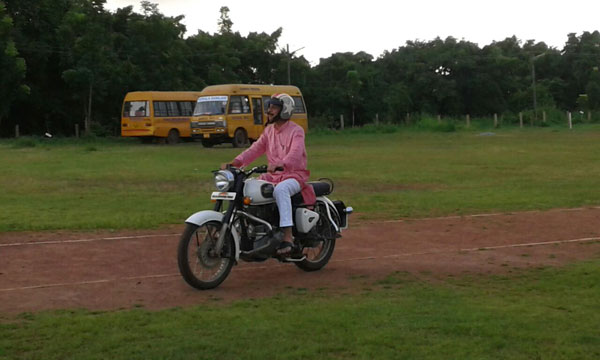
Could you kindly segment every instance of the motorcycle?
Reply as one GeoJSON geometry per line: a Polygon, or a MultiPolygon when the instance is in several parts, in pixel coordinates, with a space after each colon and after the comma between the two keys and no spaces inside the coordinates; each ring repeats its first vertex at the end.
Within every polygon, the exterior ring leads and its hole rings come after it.
{"type": "Polygon", "coordinates": [[[214,210],[207,210],[196,212],[185,221],[186,225],[178,246],[178,267],[183,278],[192,287],[203,290],[217,287],[227,278],[233,266],[241,260],[248,262],[261,262],[271,258],[287,263],[292,263],[304,271],[316,271],[324,267],[332,256],[337,238],[341,237],[342,230],[348,228],[348,216],[354,209],[345,206],[342,201],[332,201],[326,197],[333,192],[334,184],[330,179],[323,179],[309,183],[313,188],[317,197],[315,204],[304,204],[300,193],[293,196],[292,201],[294,248],[290,254],[277,255],[277,242],[273,238],[279,227],[279,212],[273,196],[274,184],[251,176],[255,174],[267,173],[267,166],[263,165],[246,171],[231,166],[224,170],[213,171],[217,191],[211,194],[211,201],[215,202],[214,210]],[[229,206],[223,211],[225,202],[229,206]]]}

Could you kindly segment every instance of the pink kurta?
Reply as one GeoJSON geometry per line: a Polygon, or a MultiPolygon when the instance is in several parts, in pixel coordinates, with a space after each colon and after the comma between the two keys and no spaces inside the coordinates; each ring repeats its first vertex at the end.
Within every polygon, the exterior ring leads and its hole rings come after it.
{"type": "Polygon", "coordinates": [[[278,183],[291,178],[297,180],[301,186],[301,193],[306,204],[314,204],[316,200],[315,194],[312,186],[306,184],[311,173],[307,169],[307,158],[305,146],[305,135],[302,127],[290,121],[286,121],[278,130],[274,125],[267,126],[257,141],[252,144],[253,145],[234,159],[234,166],[247,166],[260,156],[265,153],[269,164],[279,165],[283,165],[284,170],[280,172],[261,174],[260,179],[274,183],[278,183]]]}

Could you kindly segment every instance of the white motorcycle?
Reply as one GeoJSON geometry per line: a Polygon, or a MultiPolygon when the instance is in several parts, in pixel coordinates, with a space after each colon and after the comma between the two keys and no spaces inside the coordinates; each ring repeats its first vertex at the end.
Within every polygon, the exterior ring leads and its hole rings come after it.
{"type": "Polygon", "coordinates": [[[208,289],[215,288],[225,280],[234,264],[241,260],[251,262],[264,261],[270,258],[274,258],[282,262],[290,262],[306,271],[315,271],[324,267],[332,256],[337,238],[341,237],[341,231],[348,227],[348,216],[353,211],[351,207],[346,207],[342,201],[332,201],[325,197],[333,191],[333,181],[326,179],[309,183],[313,188],[317,197],[316,203],[309,205],[303,203],[301,194],[297,194],[292,197],[294,248],[291,253],[284,255],[277,255],[277,244],[273,239],[274,232],[278,229],[279,217],[277,206],[273,197],[274,184],[251,177],[252,174],[258,174],[267,172],[267,166],[259,166],[247,171],[232,167],[214,172],[215,185],[218,191],[212,193],[211,200],[216,202],[214,210],[200,211],[190,216],[186,221],[186,227],[181,237],[178,248],[178,264],[181,275],[188,284],[198,289],[208,289]],[[224,202],[228,202],[229,206],[226,211],[222,211],[224,202]]]}

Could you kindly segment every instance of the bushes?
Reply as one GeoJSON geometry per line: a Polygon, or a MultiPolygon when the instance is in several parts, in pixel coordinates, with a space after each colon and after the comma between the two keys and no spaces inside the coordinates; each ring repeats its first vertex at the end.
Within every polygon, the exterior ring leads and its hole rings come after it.
{"type": "MultiPolygon", "coordinates": [[[[344,133],[380,134],[393,133],[403,130],[413,130],[435,132],[476,131],[488,131],[494,129],[494,116],[470,118],[469,126],[467,126],[466,117],[443,117],[438,120],[437,116],[422,114],[411,114],[410,122],[399,124],[381,123],[377,125],[372,123],[359,127],[346,126],[344,133]]],[[[522,112],[523,128],[538,127],[568,127],[567,112],[551,107],[538,109],[537,118],[532,110],[522,112]],[[542,122],[544,111],[546,115],[546,121],[542,122]]],[[[311,134],[339,134],[339,123],[329,118],[311,118],[309,120],[311,134]]],[[[572,117],[573,125],[596,123],[600,122],[600,113],[573,112],[572,117]]],[[[497,127],[505,128],[509,127],[516,128],[520,126],[519,114],[508,112],[498,116],[497,127]]]]}
{"type": "MultiPolygon", "coordinates": [[[[441,117],[425,114],[410,114],[409,121],[400,124],[382,123],[376,125],[371,123],[360,127],[352,128],[346,124],[345,132],[374,133],[392,133],[404,129],[413,129],[422,131],[441,132],[449,132],[469,130],[474,131],[481,131],[494,129],[494,119],[493,115],[486,117],[471,117],[467,127],[466,116],[454,117],[441,117]]],[[[567,112],[553,107],[542,107],[537,110],[537,115],[531,110],[522,112],[522,119],[523,127],[568,127],[567,112]],[[546,122],[542,121],[545,113],[546,122]]],[[[311,133],[331,133],[339,130],[339,122],[331,118],[319,118],[311,117],[309,120],[311,133]]],[[[572,125],[595,123],[600,122],[600,112],[590,114],[581,111],[572,113],[572,125]]],[[[519,113],[506,112],[498,115],[497,127],[520,127],[519,113]]]]}
{"type": "Polygon", "coordinates": [[[452,132],[456,131],[456,127],[453,120],[449,120],[439,121],[430,117],[426,117],[419,120],[416,125],[417,129],[422,130],[426,130],[436,132],[452,132]]]}

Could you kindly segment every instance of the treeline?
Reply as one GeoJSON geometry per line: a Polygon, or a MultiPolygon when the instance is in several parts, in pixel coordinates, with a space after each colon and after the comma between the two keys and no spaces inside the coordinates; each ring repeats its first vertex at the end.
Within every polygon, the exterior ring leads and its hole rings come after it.
{"type": "Polygon", "coordinates": [[[17,124],[22,134],[52,134],[73,135],[75,123],[99,135],[118,134],[121,103],[126,92],[149,90],[200,90],[207,85],[223,83],[288,83],[288,73],[291,83],[300,87],[304,93],[310,116],[326,125],[332,124],[343,114],[348,125],[353,122],[357,125],[372,122],[377,114],[380,120],[395,123],[404,122],[407,113],[438,114],[442,116],[508,114],[545,107],[566,110],[600,111],[600,35],[598,31],[568,35],[563,49],[550,48],[545,43],[529,40],[523,43],[514,36],[482,47],[468,41],[449,38],[424,42],[411,41],[376,58],[364,52],[334,54],[312,67],[305,58],[286,53],[278,42],[283,29],[277,29],[272,33],[253,33],[243,36],[234,31],[228,8],[224,7],[214,16],[220,27],[215,35],[201,31],[187,38],[182,16],[169,17],[162,14],[155,3],[141,1],[142,13],[137,13],[129,6],[112,12],[104,8],[105,0],[0,0],[0,136],[12,136],[17,124]]]}

